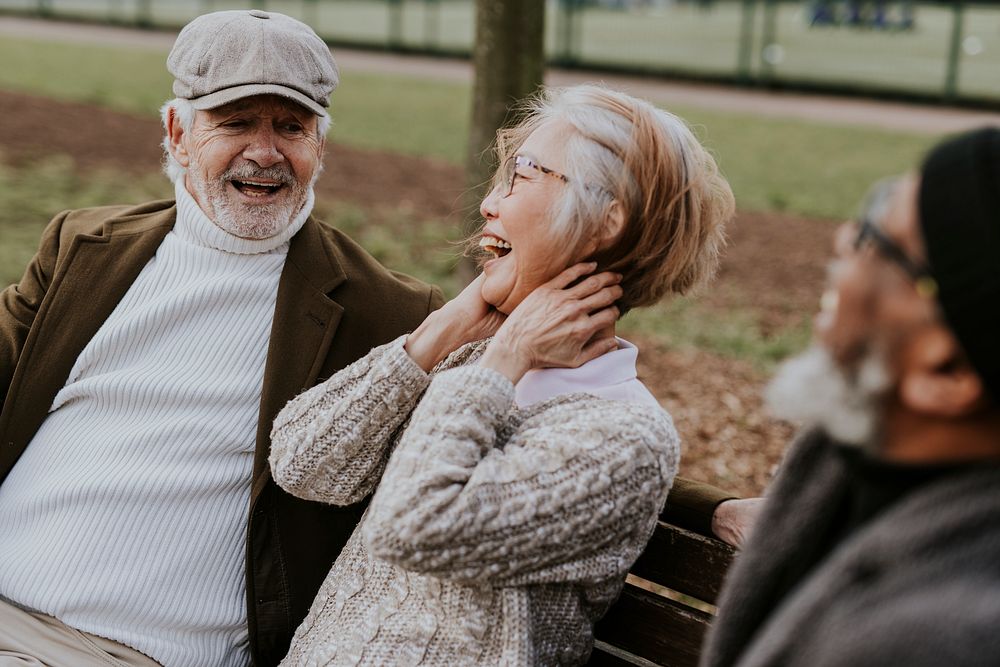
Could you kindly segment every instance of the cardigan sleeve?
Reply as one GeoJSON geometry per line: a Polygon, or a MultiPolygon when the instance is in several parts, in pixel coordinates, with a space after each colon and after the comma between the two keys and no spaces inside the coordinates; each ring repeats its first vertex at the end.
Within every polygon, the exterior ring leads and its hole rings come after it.
{"type": "Polygon", "coordinates": [[[44,230],[38,252],[29,263],[20,282],[10,286],[0,292],[0,406],[6,401],[15,370],[29,332],[53,278],[58,256],[61,230],[69,210],[55,217],[44,230]]]}
{"type": "Polygon", "coordinates": [[[410,414],[428,383],[428,376],[403,348],[406,336],[402,336],[387,344],[373,349],[370,353],[288,403],[276,417],[271,435],[272,445],[269,460],[275,482],[291,494],[301,498],[340,505],[354,504],[367,496],[378,482],[389,456],[394,433],[410,414]]]}
{"type": "Polygon", "coordinates": [[[571,581],[594,582],[624,575],[649,540],[673,477],[678,460],[678,437],[666,412],[595,398],[556,403],[519,425],[509,425],[514,386],[501,374],[474,365],[444,371],[434,378],[404,432],[363,523],[362,534],[368,549],[376,556],[413,571],[469,583],[520,585],[571,581]]]}

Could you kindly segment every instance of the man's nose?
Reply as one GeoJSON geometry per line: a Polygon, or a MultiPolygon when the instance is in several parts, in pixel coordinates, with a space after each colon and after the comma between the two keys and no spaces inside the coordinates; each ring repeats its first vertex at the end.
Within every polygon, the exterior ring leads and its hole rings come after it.
{"type": "Polygon", "coordinates": [[[253,162],[263,168],[267,168],[283,161],[284,157],[278,147],[274,130],[268,127],[258,129],[251,138],[243,153],[244,158],[253,162]]]}

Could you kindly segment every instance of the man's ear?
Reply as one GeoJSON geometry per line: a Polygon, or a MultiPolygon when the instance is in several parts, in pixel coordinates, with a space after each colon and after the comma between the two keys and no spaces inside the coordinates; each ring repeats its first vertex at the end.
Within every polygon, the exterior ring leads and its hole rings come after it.
{"type": "Polygon", "coordinates": [[[961,418],[971,414],[981,407],[985,398],[985,389],[977,373],[969,366],[957,341],[951,333],[942,326],[937,326],[918,335],[906,355],[899,385],[900,399],[909,409],[926,415],[947,418],[961,418]]]}
{"type": "Polygon", "coordinates": [[[184,168],[188,168],[190,163],[190,156],[184,144],[183,140],[186,133],[182,126],[174,108],[170,107],[167,113],[167,132],[169,143],[169,149],[171,154],[178,163],[184,168]]]}

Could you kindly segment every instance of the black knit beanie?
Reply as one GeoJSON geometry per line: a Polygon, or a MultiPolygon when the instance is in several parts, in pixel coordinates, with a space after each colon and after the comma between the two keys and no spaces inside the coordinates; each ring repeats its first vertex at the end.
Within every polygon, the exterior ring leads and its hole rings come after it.
{"type": "Polygon", "coordinates": [[[919,197],[920,222],[932,275],[938,284],[938,298],[946,319],[974,368],[995,400],[1000,400],[1000,128],[987,128],[964,134],[944,142],[931,151],[923,164],[919,197]]]}

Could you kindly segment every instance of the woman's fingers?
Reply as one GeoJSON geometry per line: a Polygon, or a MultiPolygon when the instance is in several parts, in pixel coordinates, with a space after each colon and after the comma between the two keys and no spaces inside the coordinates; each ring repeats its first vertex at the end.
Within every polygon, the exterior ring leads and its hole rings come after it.
{"type": "Polygon", "coordinates": [[[579,348],[574,358],[577,366],[617,347],[617,343],[614,336],[602,336],[598,339],[594,337],[599,335],[615,322],[620,313],[619,309],[613,305],[601,309],[591,314],[575,328],[576,329],[563,340],[568,349],[579,348]],[[577,340],[575,344],[570,341],[577,340]]]}
{"type": "Polygon", "coordinates": [[[611,272],[602,272],[590,276],[580,281],[580,282],[565,290],[566,295],[575,299],[582,299],[598,292],[608,286],[620,283],[622,276],[619,274],[611,272]]]}
{"type": "Polygon", "coordinates": [[[616,321],[620,314],[620,310],[615,305],[611,305],[591,314],[589,318],[590,324],[594,327],[595,331],[605,328],[616,321]]]}
{"type": "MultiPolygon", "coordinates": [[[[615,287],[619,292],[615,299],[621,296],[621,288],[617,286],[622,280],[621,274],[604,271],[585,278],[575,285],[563,291],[568,298],[583,301],[602,293],[605,290],[611,287],[615,287]]],[[[608,305],[606,302],[600,305],[608,305]]]]}
{"type": "Polygon", "coordinates": [[[543,285],[545,287],[555,290],[565,290],[565,296],[578,300],[591,296],[609,286],[619,284],[622,278],[621,274],[610,272],[603,272],[584,278],[587,274],[592,272],[597,267],[596,262],[583,262],[571,266],[543,285]],[[579,280],[576,285],[572,284],[579,280]]]}
{"type": "Polygon", "coordinates": [[[559,290],[564,289],[578,279],[587,274],[593,272],[596,268],[597,262],[582,262],[569,267],[546,283],[545,282],[544,287],[559,290]]]}
{"type": "Polygon", "coordinates": [[[588,342],[581,350],[578,357],[578,366],[586,363],[618,348],[617,340],[613,337],[604,337],[588,342]]]}
{"type": "Polygon", "coordinates": [[[615,303],[623,294],[623,290],[618,284],[612,284],[589,296],[580,300],[581,309],[587,313],[592,313],[615,303]]]}

